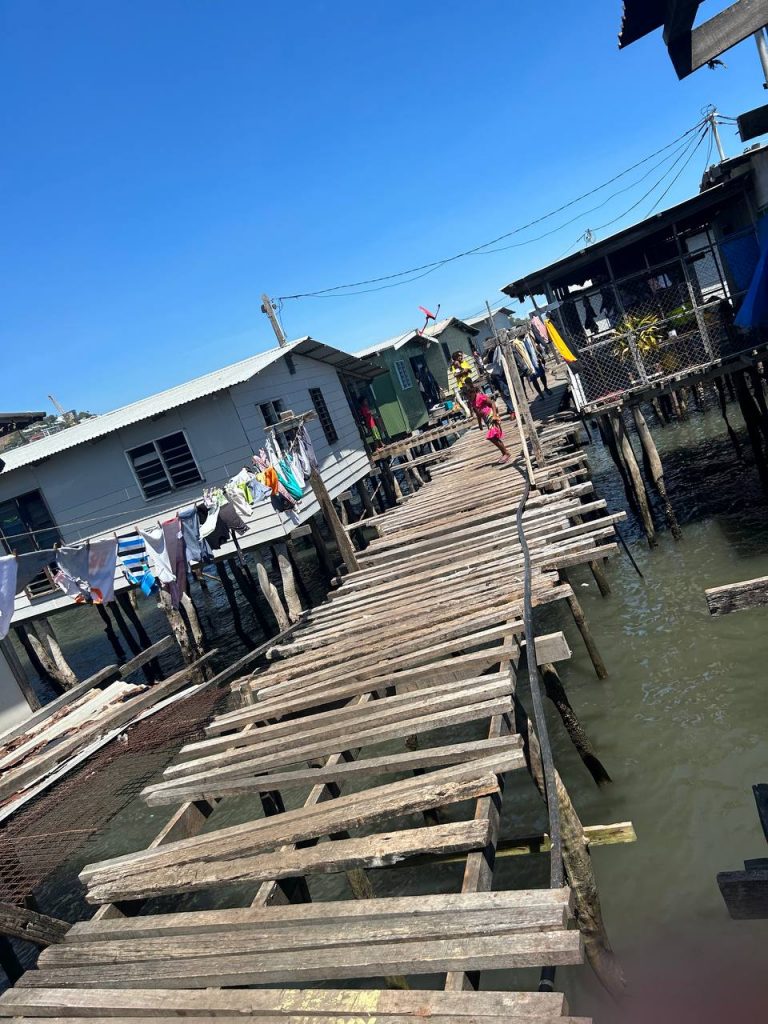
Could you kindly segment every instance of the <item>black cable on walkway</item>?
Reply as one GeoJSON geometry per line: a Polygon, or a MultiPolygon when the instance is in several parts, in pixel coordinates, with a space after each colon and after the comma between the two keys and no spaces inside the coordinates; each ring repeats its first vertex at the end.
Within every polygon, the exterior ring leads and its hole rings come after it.
{"type": "Polygon", "coordinates": [[[534,717],[534,722],[540,745],[551,843],[550,866],[550,888],[561,888],[564,883],[561,828],[553,757],[549,739],[542,697],[541,682],[536,656],[531,593],[531,560],[522,520],[524,510],[530,494],[531,484],[527,467],[516,462],[514,466],[523,478],[524,488],[516,513],[516,524],[518,539],[523,553],[524,573],[523,613],[526,655],[534,717]]]}

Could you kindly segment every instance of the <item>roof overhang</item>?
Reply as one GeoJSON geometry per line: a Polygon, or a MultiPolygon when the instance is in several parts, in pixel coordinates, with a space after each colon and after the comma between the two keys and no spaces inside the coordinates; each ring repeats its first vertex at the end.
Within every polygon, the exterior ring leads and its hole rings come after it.
{"type": "Polygon", "coordinates": [[[382,368],[371,364],[366,360],[334,348],[307,336],[290,344],[285,354],[296,354],[323,362],[333,367],[339,372],[366,380],[370,380],[384,372],[382,368]]]}
{"type": "Polygon", "coordinates": [[[713,187],[649,218],[628,227],[575,253],[512,282],[501,288],[502,292],[523,302],[526,297],[545,294],[547,284],[594,264],[596,260],[627,247],[652,235],[662,229],[699,213],[710,212],[713,217],[722,201],[744,190],[746,175],[741,175],[713,187]]]}
{"type": "Polygon", "coordinates": [[[45,419],[46,412],[0,412],[0,438],[27,426],[45,419]]]}

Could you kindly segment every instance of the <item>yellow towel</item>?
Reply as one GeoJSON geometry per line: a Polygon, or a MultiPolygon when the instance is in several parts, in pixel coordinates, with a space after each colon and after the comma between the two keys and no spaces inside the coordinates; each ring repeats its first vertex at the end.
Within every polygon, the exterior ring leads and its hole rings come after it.
{"type": "Polygon", "coordinates": [[[549,319],[546,323],[546,327],[550,340],[565,361],[570,363],[576,361],[576,357],[571,351],[566,344],[552,321],[549,319]]]}

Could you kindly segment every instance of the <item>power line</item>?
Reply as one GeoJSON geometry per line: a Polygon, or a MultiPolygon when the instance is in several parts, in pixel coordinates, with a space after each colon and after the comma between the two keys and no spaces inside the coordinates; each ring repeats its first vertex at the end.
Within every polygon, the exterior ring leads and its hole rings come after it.
{"type": "Polygon", "coordinates": [[[404,278],[408,278],[407,282],[396,281],[399,283],[409,283],[427,275],[442,266],[471,255],[479,254],[500,242],[545,221],[597,193],[661,154],[671,149],[700,129],[704,121],[702,120],[672,141],[594,188],[557,208],[525,224],[477,246],[446,258],[398,272],[322,289],[279,296],[278,301],[296,300],[303,298],[328,297],[334,293],[363,294],[396,285],[382,283],[404,278]],[[379,285],[383,287],[367,289],[366,285],[379,285]],[[365,289],[365,290],[350,292],[349,289],[365,289]]]}

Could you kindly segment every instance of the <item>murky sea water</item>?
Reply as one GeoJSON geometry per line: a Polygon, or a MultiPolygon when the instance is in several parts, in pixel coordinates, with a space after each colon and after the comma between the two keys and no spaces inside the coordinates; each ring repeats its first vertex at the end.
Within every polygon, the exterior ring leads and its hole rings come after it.
{"type": "MultiPolygon", "coordinates": [[[[548,714],[556,760],[585,825],[633,821],[637,843],[594,848],[593,855],[608,932],[630,982],[632,1002],[619,1010],[603,994],[587,966],[558,971],[558,984],[567,989],[573,1014],[593,1015],[598,1022],[765,1020],[767,922],[730,920],[714,880],[718,871],[741,869],[744,859],[768,855],[751,792],[752,783],[768,781],[766,671],[768,664],[768,608],[712,619],[703,600],[706,587],[768,574],[768,518],[753,467],[739,467],[718,413],[712,411],[685,424],[654,431],[666,467],[668,485],[685,532],[680,544],[662,531],[657,548],[649,550],[632,519],[621,527],[645,577],[641,580],[624,554],[615,555],[607,569],[613,592],[604,600],[586,570],[571,575],[611,675],[598,682],[578,634],[564,611],[542,614],[540,629],[565,629],[574,657],[559,667],[569,696],[614,782],[598,791],[566,737],[556,714],[548,714]]],[[[168,808],[148,809],[137,803],[126,809],[97,844],[89,844],[85,860],[142,847],[168,818],[168,808]]],[[[459,887],[460,867],[447,864],[436,868],[395,868],[374,874],[377,892],[390,895],[459,887]]],[[[504,835],[527,835],[544,827],[542,807],[527,776],[518,773],[510,781],[505,799],[504,835]]],[[[547,885],[547,857],[500,858],[496,874],[496,886],[547,885]]],[[[619,481],[598,440],[588,450],[597,488],[613,511],[625,506],[619,481]]],[[[214,828],[253,816],[253,801],[231,800],[208,823],[214,828]]],[[[526,971],[483,975],[483,987],[535,987],[535,975],[526,971]]],[[[346,891],[342,877],[321,877],[310,881],[313,895],[326,898],[346,891]]],[[[46,910],[67,906],[71,895],[49,891],[46,910]]],[[[225,610],[216,594],[209,596],[211,623],[225,610]]],[[[217,894],[219,904],[234,902],[241,893],[217,894]]],[[[290,792],[286,804],[299,805],[306,794],[290,792]]],[[[110,659],[107,650],[93,653],[100,666],[110,659]]],[[[211,905],[199,897],[185,900],[184,906],[211,905]]],[[[462,728],[455,738],[482,734],[462,728]]],[[[467,809],[458,806],[447,817],[460,817],[467,809]]],[[[233,634],[231,656],[241,653],[233,634]]]]}

